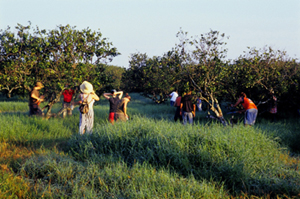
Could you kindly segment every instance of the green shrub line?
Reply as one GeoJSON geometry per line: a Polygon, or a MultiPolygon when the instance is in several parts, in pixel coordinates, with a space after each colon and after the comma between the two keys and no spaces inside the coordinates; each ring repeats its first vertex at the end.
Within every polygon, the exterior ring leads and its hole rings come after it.
{"type": "MultiPolygon", "coordinates": [[[[11,172],[10,176],[1,171],[0,197],[17,197],[24,192],[23,197],[36,198],[44,197],[49,198],[180,198],[219,198],[242,197],[299,197],[300,190],[299,155],[299,146],[300,126],[298,118],[281,120],[275,123],[259,118],[256,125],[250,128],[244,126],[241,122],[233,126],[224,127],[217,123],[206,120],[204,112],[197,112],[195,124],[184,126],[178,122],[173,122],[174,110],[169,104],[157,105],[137,94],[132,94],[132,100],[128,105],[128,113],[131,119],[124,123],[116,123],[112,125],[107,121],[108,115],[108,101],[101,99],[94,108],[95,114],[95,124],[93,134],[80,136],[78,132],[79,112],[75,108],[72,116],[64,119],[60,118],[52,118],[48,120],[34,117],[28,117],[28,102],[0,102],[0,143],[11,144],[10,148],[21,146],[30,149],[38,150],[36,154],[28,158],[6,159],[6,156],[0,157],[0,165],[7,165],[11,172]],[[27,185],[31,186],[25,191],[21,192],[27,185]]],[[[60,110],[61,104],[55,104],[53,112],[60,110]]]]}

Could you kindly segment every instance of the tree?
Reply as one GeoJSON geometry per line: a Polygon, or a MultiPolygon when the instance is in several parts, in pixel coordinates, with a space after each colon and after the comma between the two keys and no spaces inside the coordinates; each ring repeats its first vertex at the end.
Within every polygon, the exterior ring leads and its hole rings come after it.
{"type": "Polygon", "coordinates": [[[125,76],[127,80],[130,80],[129,86],[135,90],[141,92],[145,96],[150,98],[154,101],[159,104],[163,102],[168,98],[168,94],[173,90],[177,89],[177,86],[180,81],[178,77],[178,68],[180,68],[180,64],[179,59],[175,51],[170,51],[162,56],[155,56],[149,59],[146,54],[133,54],[130,61],[130,68],[126,72],[125,76]]]}
{"type": "Polygon", "coordinates": [[[2,76],[0,80],[1,89],[8,87],[16,89],[25,89],[30,90],[36,81],[41,81],[45,86],[46,99],[50,102],[42,109],[48,108],[47,115],[51,115],[51,109],[54,103],[58,102],[63,91],[65,84],[69,84],[78,85],[85,80],[90,81],[98,91],[104,84],[106,79],[103,75],[103,67],[100,63],[112,60],[115,56],[119,55],[116,48],[112,47],[112,43],[108,42],[106,38],[102,38],[101,32],[94,32],[88,28],[81,31],[77,30],[69,25],[63,26],[57,26],[57,29],[46,31],[38,28],[31,30],[30,26],[23,26],[19,24],[16,28],[18,30],[17,35],[10,32],[10,28],[4,31],[1,30],[1,67],[0,69],[2,76]]]}
{"type": "Polygon", "coordinates": [[[108,82],[106,84],[102,89],[104,91],[108,91],[114,89],[115,89],[119,90],[124,88],[123,82],[122,81],[122,77],[125,72],[125,68],[120,67],[118,66],[108,65],[104,65],[104,70],[103,72],[105,76],[106,77],[108,82]]]}
{"type": "Polygon", "coordinates": [[[297,82],[297,77],[299,73],[299,64],[297,64],[296,60],[292,59],[287,56],[285,51],[274,50],[270,47],[267,46],[261,49],[252,48],[248,47],[249,51],[237,59],[234,64],[230,65],[227,69],[230,75],[227,81],[227,86],[228,90],[232,91],[232,97],[237,96],[237,93],[247,90],[250,98],[258,103],[265,100],[269,97],[269,92],[274,92],[277,97],[281,98],[288,95],[289,100],[285,102],[281,100],[280,101],[285,103],[285,105],[293,103],[293,94],[289,93],[290,89],[292,86],[296,88],[297,82]]]}
{"type": "Polygon", "coordinates": [[[211,31],[199,37],[196,37],[189,42],[193,49],[190,56],[185,56],[190,58],[186,62],[186,68],[188,75],[190,79],[190,83],[199,93],[202,100],[209,104],[210,110],[216,115],[219,120],[224,122],[223,113],[219,103],[218,98],[224,96],[223,94],[228,92],[223,88],[226,83],[226,77],[227,75],[224,69],[228,64],[226,60],[224,60],[226,56],[227,49],[222,46],[227,44],[224,42],[225,34],[221,34],[217,31],[212,31],[211,31]]]}

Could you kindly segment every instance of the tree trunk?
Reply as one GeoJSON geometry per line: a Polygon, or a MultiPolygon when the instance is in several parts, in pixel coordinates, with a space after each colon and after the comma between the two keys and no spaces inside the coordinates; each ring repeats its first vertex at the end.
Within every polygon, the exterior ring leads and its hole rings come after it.
{"type": "Polygon", "coordinates": [[[60,101],[60,98],[63,92],[63,89],[61,92],[57,94],[55,98],[48,103],[47,105],[42,108],[42,111],[46,109],[47,107],[48,109],[46,113],[46,118],[48,119],[53,116],[54,116],[56,115],[51,113],[51,112],[53,105],[59,101],[60,101]]]}

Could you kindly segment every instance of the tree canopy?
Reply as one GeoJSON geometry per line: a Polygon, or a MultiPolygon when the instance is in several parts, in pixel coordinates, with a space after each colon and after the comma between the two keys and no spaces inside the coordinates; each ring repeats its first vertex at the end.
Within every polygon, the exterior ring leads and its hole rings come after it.
{"type": "Polygon", "coordinates": [[[77,30],[76,28],[69,25],[64,26],[60,25],[55,29],[51,30],[40,30],[37,26],[34,30],[29,22],[29,26],[24,26],[19,23],[16,27],[17,33],[12,32],[9,27],[5,30],[0,30],[0,90],[6,90],[9,96],[15,91],[26,93],[25,90],[29,91],[34,85],[36,81],[40,81],[45,85],[44,92],[49,102],[47,106],[49,113],[53,104],[58,101],[63,90],[66,84],[77,86],[81,84],[84,80],[90,81],[94,86],[95,90],[100,90],[107,80],[103,72],[103,64],[110,61],[116,56],[120,54],[117,50],[107,38],[103,38],[101,32],[95,32],[88,28],[81,30],[77,30]]]}

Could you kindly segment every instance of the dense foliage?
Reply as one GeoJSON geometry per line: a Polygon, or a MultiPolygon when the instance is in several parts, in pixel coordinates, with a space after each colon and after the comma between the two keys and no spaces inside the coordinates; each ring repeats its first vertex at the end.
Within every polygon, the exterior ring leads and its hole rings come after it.
{"type": "Polygon", "coordinates": [[[47,113],[50,114],[52,105],[58,101],[62,92],[66,84],[70,86],[78,86],[85,80],[90,81],[94,86],[97,91],[108,81],[103,72],[103,62],[111,60],[119,54],[116,48],[112,47],[112,43],[108,42],[106,38],[103,38],[101,32],[95,32],[88,28],[80,31],[68,25],[64,26],[60,25],[55,30],[41,30],[37,27],[36,29],[32,29],[30,23],[27,27],[19,24],[16,27],[17,33],[12,32],[9,27],[5,30],[1,30],[0,35],[0,91],[6,91],[9,97],[15,92],[18,94],[22,93],[24,94],[31,90],[36,81],[41,81],[45,85],[44,93],[49,103],[47,105],[48,110],[47,113]]]}
{"type": "Polygon", "coordinates": [[[217,31],[211,31],[205,34],[189,38],[187,33],[180,30],[177,35],[179,42],[170,52],[166,53],[162,56],[149,58],[146,54],[137,53],[133,54],[129,62],[130,66],[126,71],[123,77],[128,89],[132,91],[141,92],[146,96],[154,97],[156,102],[161,102],[166,100],[166,96],[174,90],[178,90],[181,93],[192,90],[199,94],[201,99],[206,102],[210,110],[219,118],[223,118],[223,113],[219,105],[221,101],[235,102],[240,92],[244,92],[257,104],[270,98],[271,91],[277,96],[279,104],[286,110],[294,111],[300,108],[298,101],[300,94],[299,86],[300,72],[300,64],[297,59],[293,59],[287,56],[286,52],[273,49],[267,46],[261,49],[249,48],[249,52],[246,52],[235,60],[231,60],[227,59],[226,39],[225,34],[221,34],[217,31]],[[163,96],[158,99],[157,95],[163,96]]]}

